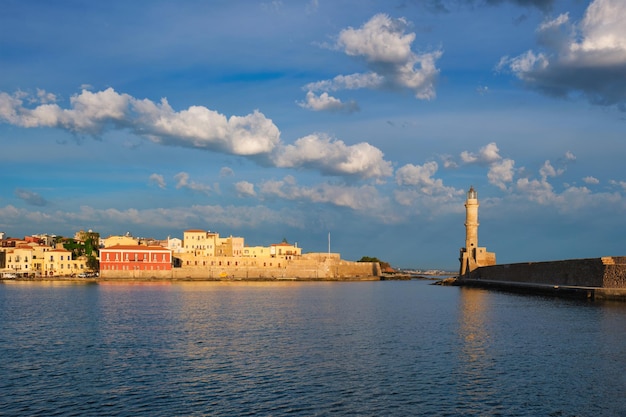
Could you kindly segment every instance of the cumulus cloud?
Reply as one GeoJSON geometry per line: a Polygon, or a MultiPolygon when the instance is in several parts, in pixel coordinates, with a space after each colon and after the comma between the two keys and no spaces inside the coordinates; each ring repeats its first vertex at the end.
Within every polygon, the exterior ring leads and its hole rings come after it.
{"type": "Polygon", "coordinates": [[[599,179],[596,178],[592,176],[588,176],[583,178],[583,182],[590,185],[596,185],[600,183],[599,179]]]}
{"type": "Polygon", "coordinates": [[[499,161],[502,158],[499,154],[499,149],[494,141],[480,149],[478,153],[474,153],[467,151],[463,151],[460,156],[462,161],[467,164],[472,164],[474,163],[487,165],[491,163],[499,161]]]}
{"type": "Polygon", "coordinates": [[[163,176],[159,174],[154,173],[150,175],[149,179],[150,183],[154,184],[159,187],[159,188],[164,189],[166,188],[166,184],[165,180],[163,176]]]}
{"type": "Polygon", "coordinates": [[[109,88],[103,91],[93,92],[85,90],[70,98],[70,109],[63,109],[57,104],[42,104],[32,109],[24,106],[23,99],[16,95],[10,95],[4,92],[0,92],[0,120],[22,127],[56,127],[83,134],[100,135],[108,128],[126,128],[155,142],[197,148],[203,148],[244,156],[271,152],[280,140],[280,132],[273,122],[257,111],[245,116],[231,116],[230,118],[201,106],[192,106],[185,110],[175,112],[164,98],[159,104],[146,99],[140,100],[109,88]]]}
{"type": "Polygon", "coordinates": [[[483,147],[476,153],[468,151],[464,151],[459,155],[463,164],[476,164],[490,167],[487,176],[489,183],[494,185],[503,190],[507,190],[507,184],[512,183],[515,172],[515,163],[512,159],[504,158],[500,155],[496,142],[492,142],[483,147]]]}
{"type": "Polygon", "coordinates": [[[240,181],[235,184],[235,188],[239,196],[244,197],[252,197],[256,196],[256,193],[254,188],[254,184],[251,183],[246,181],[240,181]]]}
{"type": "Polygon", "coordinates": [[[23,189],[19,188],[14,191],[15,196],[22,200],[26,203],[30,205],[38,206],[42,207],[48,205],[48,201],[41,196],[37,193],[23,189]]]}
{"type": "Polygon", "coordinates": [[[277,180],[265,181],[259,185],[259,194],[265,197],[278,197],[283,199],[307,201],[315,203],[325,203],[348,208],[358,211],[362,211],[366,212],[370,210],[379,212],[382,206],[387,203],[387,199],[381,196],[376,187],[370,185],[354,186],[337,185],[325,183],[308,187],[299,185],[293,176],[287,176],[282,180],[277,180]]]}
{"type": "Polygon", "coordinates": [[[396,183],[401,186],[410,187],[420,191],[421,193],[429,196],[442,194],[451,196],[457,194],[457,190],[452,187],[446,187],[441,179],[437,179],[433,178],[438,169],[438,164],[433,161],[420,165],[407,164],[400,168],[396,172],[396,183]]]}
{"type": "Polygon", "coordinates": [[[554,177],[562,175],[565,170],[564,168],[556,169],[554,168],[549,160],[545,160],[544,164],[540,169],[540,174],[542,179],[545,180],[549,177],[554,177]]]}
{"type": "Polygon", "coordinates": [[[553,186],[543,179],[539,180],[535,179],[521,178],[516,182],[517,198],[527,199],[540,205],[553,207],[561,213],[574,212],[583,209],[600,208],[617,205],[623,207],[623,197],[618,193],[593,193],[586,187],[579,187],[571,186],[566,188],[560,193],[556,191],[553,186]]]}
{"type": "Polygon", "coordinates": [[[180,172],[173,177],[177,181],[176,188],[179,189],[188,189],[192,191],[207,195],[209,195],[211,191],[211,186],[192,181],[189,180],[189,175],[184,172],[180,172]]]}
{"type": "Polygon", "coordinates": [[[298,102],[298,105],[304,108],[315,111],[338,111],[353,112],[359,109],[357,104],[354,100],[344,104],[341,100],[329,95],[327,92],[317,95],[311,91],[309,91],[306,96],[306,102],[298,102]]]}
{"type": "MultiPolygon", "coordinates": [[[[366,143],[350,145],[318,135],[311,135],[299,139],[292,145],[281,142],[279,128],[259,111],[243,116],[226,116],[202,106],[190,106],[187,110],[175,111],[164,98],[158,103],[145,99],[138,99],[109,88],[103,91],[95,92],[84,90],[70,99],[70,107],[65,109],[54,103],[39,104],[32,108],[25,105],[26,93],[19,92],[12,95],[0,91],[0,121],[26,128],[48,127],[64,129],[76,133],[98,136],[111,129],[126,129],[157,144],[195,148],[251,158],[258,162],[279,167],[319,169],[324,175],[350,176],[360,178],[378,178],[392,175],[391,163],[384,160],[382,152],[377,148],[366,143]]],[[[333,106],[333,98],[323,94],[312,99],[318,107],[333,106]]],[[[37,103],[56,98],[42,91],[37,103]]],[[[343,110],[356,105],[341,103],[343,110]]]]}
{"type": "Polygon", "coordinates": [[[623,23],[626,19],[626,3],[622,0],[594,0],[586,10],[583,20],[578,23],[571,23],[568,14],[563,14],[552,20],[543,23],[537,30],[538,42],[542,49],[538,51],[529,50],[516,57],[503,57],[498,65],[500,69],[506,68],[510,70],[529,87],[550,95],[560,97],[569,97],[576,94],[581,94],[594,104],[603,105],[618,105],[622,110],[626,110],[626,80],[623,75],[626,71],[626,27],[623,23]]]}
{"type": "Polygon", "coordinates": [[[621,187],[625,192],[626,190],[626,181],[622,181],[610,180],[609,182],[611,185],[621,187]]]}
{"type": "Polygon", "coordinates": [[[444,54],[441,50],[421,53],[417,53],[412,50],[412,45],[416,37],[416,33],[407,33],[408,22],[404,18],[394,19],[385,14],[377,14],[359,28],[348,27],[340,32],[334,48],[341,50],[347,55],[363,59],[369,71],[362,73],[346,75],[339,75],[329,80],[324,80],[308,84],[305,88],[310,92],[306,95],[314,91],[336,91],[341,89],[376,88],[409,89],[418,99],[429,100],[436,97],[435,86],[439,72],[435,62],[444,54]]]}
{"type": "Polygon", "coordinates": [[[392,175],[392,166],[390,162],[384,160],[384,156],[381,150],[365,142],[347,146],[342,140],[334,140],[325,135],[313,134],[299,139],[292,145],[287,145],[278,150],[273,157],[274,166],[286,168],[301,167],[314,168],[327,175],[349,175],[364,178],[378,178],[392,175]]]}
{"type": "Polygon", "coordinates": [[[507,184],[512,183],[515,172],[514,168],[515,162],[509,158],[493,162],[490,166],[487,176],[489,183],[493,184],[502,190],[507,190],[507,184]]]}

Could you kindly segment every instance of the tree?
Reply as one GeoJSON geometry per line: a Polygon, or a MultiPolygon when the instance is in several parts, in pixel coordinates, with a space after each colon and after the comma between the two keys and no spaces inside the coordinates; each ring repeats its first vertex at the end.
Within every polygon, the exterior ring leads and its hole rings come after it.
{"type": "Polygon", "coordinates": [[[364,256],[359,260],[356,262],[370,262],[379,263],[382,270],[392,269],[389,263],[384,261],[380,261],[379,259],[375,257],[364,256]]]}

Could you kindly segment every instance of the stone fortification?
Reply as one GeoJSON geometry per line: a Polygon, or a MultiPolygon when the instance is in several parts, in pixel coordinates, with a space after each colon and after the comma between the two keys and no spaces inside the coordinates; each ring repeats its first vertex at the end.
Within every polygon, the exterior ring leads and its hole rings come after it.
{"type": "Polygon", "coordinates": [[[174,280],[283,280],[291,279],[300,280],[378,280],[381,274],[379,263],[363,262],[356,262],[341,260],[339,254],[312,253],[314,254],[304,254],[297,259],[290,260],[250,259],[239,257],[219,257],[217,261],[209,262],[205,265],[199,266],[185,266],[168,271],[130,270],[101,271],[101,279],[151,279],[174,280]]]}
{"type": "Polygon", "coordinates": [[[578,259],[542,262],[515,263],[480,267],[459,279],[460,283],[476,281],[488,281],[512,283],[559,286],[585,287],[615,289],[626,289],[626,257],[603,257],[599,258],[578,259]]]}

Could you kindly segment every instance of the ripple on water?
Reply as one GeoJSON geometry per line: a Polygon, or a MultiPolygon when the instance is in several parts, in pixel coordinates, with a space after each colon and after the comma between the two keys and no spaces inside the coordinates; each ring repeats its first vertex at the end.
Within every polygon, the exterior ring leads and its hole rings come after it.
{"type": "Polygon", "coordinates": [[[384,416],[429,415],[534,416],[538,415],[595,416],[626,415],[626,381],[618,364],[626,363],[624,306],[592,304],[429,285],[418,281],[400,282],[252,284],[205,283],[139,287],[130,285],[57,287],[0,285],[0,351],[4,353],[0,366],[0,415],[148,415],[152,416],[191,415],[335,415],[384,416]]]}

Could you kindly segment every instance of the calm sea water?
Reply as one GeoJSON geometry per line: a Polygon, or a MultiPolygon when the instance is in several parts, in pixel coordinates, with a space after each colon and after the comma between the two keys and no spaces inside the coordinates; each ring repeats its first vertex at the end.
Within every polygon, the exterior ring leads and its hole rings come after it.
{"type": "Polygon", "coordinates": [[[431,285],[426,281],[400,281],[396,282],[213,283],[139,284],[100,284],[20,283],[0,284],[0,415],[7,416],[138,416],[208,415],[213,416],[333,416],[626,416],[626,305],[556,299],[431,285]]]}

